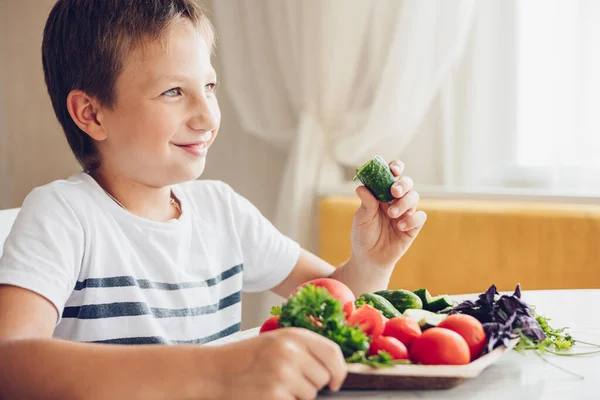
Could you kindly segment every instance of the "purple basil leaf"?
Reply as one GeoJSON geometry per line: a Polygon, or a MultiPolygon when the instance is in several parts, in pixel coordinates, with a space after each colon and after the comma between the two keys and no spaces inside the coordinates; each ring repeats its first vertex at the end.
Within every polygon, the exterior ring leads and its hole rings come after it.
{"type": "Polygon", "coordinates": [[[504,312],[501,315],[500,321],[505,322],[508,316],[517,313],[523,313],[528,314],[528,305],[518,298],[513,296],[506,296],[501,296],[501,297],[498,301],[498,308],[504,312]]]}
{"type": "Polygon", "coordinates": [[[468,300],[461,303],[452,309],[451,311],[460,311],[470,309],[478,306],[472,301],[468,300]]]}
{"type": "Polygon", "coordinates": [[[502,343],[504,346],[508,346],[510,340],[511,340],[519,336],[512,333],[512,326],[517,316],[514,314],[507,319],[506,323],[493,322],[485,323],[483,324],[484,330],[488,339],[488,345],[487,343],[486,353],[491,351],[502,343]]]}
{"type": "Polygon", "coordinates": [[[517,284],[517,286],[513,294],[513,296],[519,298],[520,300],[521,296],[521,289],[520,284],[517,284]]]}
{"type": "Polygon", "coordinates": [[[482,293],[479,297],[479,299],[478,304],[479,302],[482,307],[484,307],[488,309],[493,309],[495,296],[495,295],[500,293],[498,293],[495,285],[493,285],[484,293],[482,293]]]}
{"type": "Polygon", "coordinates": [[[544,332],[538,323],[533,317],[525,315],[518,315],[515,324],[515,328],[520,329],[523,334],[528,337],[535,340],[539,341],[543,340],[547,337],[544,332]]]}

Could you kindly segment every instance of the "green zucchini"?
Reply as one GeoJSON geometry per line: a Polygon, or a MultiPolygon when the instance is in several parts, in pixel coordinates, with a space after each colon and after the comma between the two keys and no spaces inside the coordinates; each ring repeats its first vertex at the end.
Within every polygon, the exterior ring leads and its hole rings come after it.
{"type": "Polygon", "coordinates": [[[381,296],[390,302],[399,312],[403,312],[408,309],[422,309],[423,305],[422,300],[415,294],[407,290],[401,289],[397,290],[383,290],[374,293],[381,296]]]}
{"type": "Polygon", "coordinates": [[[390,202],[394,200],[394,196],[392,195],[390,190],[396,179],[390,169],[389,165],[385,162],[381,156],[375,155],[371,160],[356,170],[355,180],[358,178],[373,195],[377,199],[382,202],[390,202]]]}
{"type": "Polygon", "coordinates": [[[385,317],[390,318],[398,317],[403,314],[395,308],[390,302],[381,296],[373,293],[364,293],[356,299],[355,303],[357,307],[360,307],[361,305],[368,304],[372,306],[382,312],[385,317]]]}

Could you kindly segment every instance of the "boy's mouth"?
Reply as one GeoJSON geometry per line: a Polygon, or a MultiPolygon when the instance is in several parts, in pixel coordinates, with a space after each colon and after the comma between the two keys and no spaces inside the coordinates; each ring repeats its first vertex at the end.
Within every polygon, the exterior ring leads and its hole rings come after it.
{"type": "Polygon", "coordinates": [[[176,146],[182,149],[188,153],[195,156],[202,156],[206,155],[208,148],[208,142],[195,142],[197,143],[179,144],[173,144],[176,146]]]}

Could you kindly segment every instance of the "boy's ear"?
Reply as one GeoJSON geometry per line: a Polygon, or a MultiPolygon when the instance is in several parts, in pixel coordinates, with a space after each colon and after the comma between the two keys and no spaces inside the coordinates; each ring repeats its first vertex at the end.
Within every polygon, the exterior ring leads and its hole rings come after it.
{"type": "Polygon", "coordinates": [[[80,90],[72,90],[67,97],[67,108],[70,115],[74,122],[82,131],[86,132],[89,136],[97,141],[101,141],[106,139],[106,133],[98,117],[98,113],[100,110],[99,103],[92,97],[80,90]]]}

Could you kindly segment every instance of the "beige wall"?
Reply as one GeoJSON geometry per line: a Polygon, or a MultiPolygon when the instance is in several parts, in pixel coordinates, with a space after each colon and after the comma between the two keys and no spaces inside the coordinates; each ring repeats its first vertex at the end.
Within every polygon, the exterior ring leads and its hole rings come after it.
{"type": "Polygon", "coordinates": [[[0,2],[0,101],[3,123],[0,127],[1,144],[0,175],[3,179],[0,188],[7,186],[10,190],[0,190],[0,208],[17,207],[29,191],[36,186],[77,171],[76,163],[67,149],[67,145],[54,114],[44,85],[40,50],[43,24],[53,2],[48,0],[27,1],[5,0],[0,2]]]}

